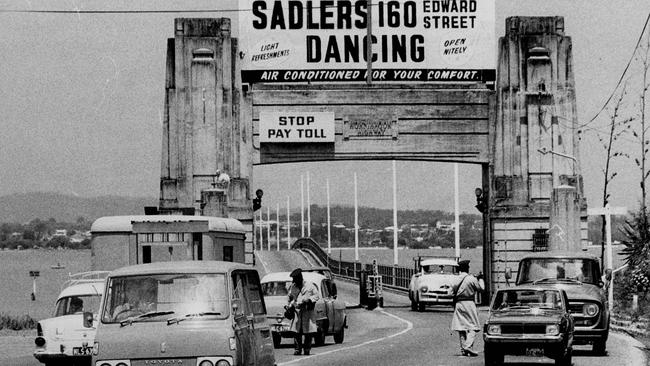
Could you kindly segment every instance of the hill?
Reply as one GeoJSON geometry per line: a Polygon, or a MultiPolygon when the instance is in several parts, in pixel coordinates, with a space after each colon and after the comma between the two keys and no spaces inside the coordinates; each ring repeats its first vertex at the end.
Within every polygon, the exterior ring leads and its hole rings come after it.
{"type": "Polygon", "coordinates": [[[90,221],[102,216],[136,214],[144,214],[143,206],[157,206],[159,199],[152,197],[130,197],[118,196],[80,197],[50,192],[34,192],[0,196],[0,222],[24,223],[36,218],[46,220],[53,217],[57,222],[75,222],[81,216],[90,221]]]}

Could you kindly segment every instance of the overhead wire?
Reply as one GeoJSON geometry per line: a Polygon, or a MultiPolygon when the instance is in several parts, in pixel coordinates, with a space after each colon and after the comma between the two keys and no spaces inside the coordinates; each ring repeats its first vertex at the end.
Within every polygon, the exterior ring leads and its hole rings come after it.
{"type": "Polygon", "coordinates": [[[614,96],[625,76],[630,67],[636,53],[640,45],[649,23],[650,23],[650,12],[649,12],[644,25],[630,58],[617,83],[610,95],[605,102],[598,112],[587,122],[583,124],[576,127],[574,127],[580,129],[589,125],[602,113],[614,96]]]}

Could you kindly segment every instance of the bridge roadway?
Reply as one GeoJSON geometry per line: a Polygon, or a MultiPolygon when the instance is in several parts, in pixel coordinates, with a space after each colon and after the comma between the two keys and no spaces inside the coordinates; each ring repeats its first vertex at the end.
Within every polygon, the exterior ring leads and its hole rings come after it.
{"type": "MultiPolygon", "coordinates": [[[[383,365],[413,366],[418,365],[483,365],[483,343],[479,335],[475,347],[480,353],[479,358],[460,357],[457,335],[449,330],[452,312],[450,307],[430,308],[421,313],[410,311],[408,299],[402,295],[385,293],[385,306],[383,310],[368,311],[354,306],[358,303],[358,285],[337,279],[338,295],[352,307],[348,311],[349,327],[346,331],[345,340],[342,344],[334,344],[332,337],[327,337],[325,346],[313,347],[311,356],[294,356],[290,340],[284,339],[281,347],[275,351],[278,366],[291,365],[327,366],[338,365],[370,366],[383,365]]],[[[588,347],[577,347],[574,360],[575,366],[600,366],[611,365],[640,366],[646,364],[644,353],[638,348],[640,344],[631,338],[613,333],[608,342],[609,356],[595,357],[590,354],[588,347]]],[[[289,271],[297,267],[305,268],[317,263],[314,259],[295,251],[263,252],[258,256],[256,265],[262,275],[268,272],[289,271]]],[[[32,357],[33,337],[0,337],[0,365],[33,366],[42,365],[32,357]]],[[[508,365],[527,365],[552,364],[552,360],[541,358],[525,358],[505,357],[508,365]]],[[[485,320],[487,313],[485,309],[480,310],[480,319],[485,320]]]]}

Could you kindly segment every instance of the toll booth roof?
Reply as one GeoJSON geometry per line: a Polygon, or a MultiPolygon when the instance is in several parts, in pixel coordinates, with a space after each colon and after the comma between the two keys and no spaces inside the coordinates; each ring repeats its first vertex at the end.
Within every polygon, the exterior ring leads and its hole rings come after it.
{"type": "Polygon", "coordinates": [[[91,232],[133,232],[133,223],[151,223],[190,222],[208,222],[209,231],[236,232],[241,233],[245,233],[245,229],[241,222],[235,219],[205,216],[175,215],[127,215],[123,216],[108,216],[99,218],[95,220],[91,227],[91,232]]]}

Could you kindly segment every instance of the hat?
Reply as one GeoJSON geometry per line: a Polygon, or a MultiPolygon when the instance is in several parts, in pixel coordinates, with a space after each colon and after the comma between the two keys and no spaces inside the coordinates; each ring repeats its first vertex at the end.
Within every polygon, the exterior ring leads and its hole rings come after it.
{"type": "Polygon", "coordinates": [[[459,261],[458,264],[459,269],[469,269],[469,266],[470,260],[461,260],[463,261],[459,261]]]}
{"type": "Polygon", "coordinates": [[[290,274],[290,277],[295,277],[302,276],[302,270],[300,268],[296,268],[298,269],[294,269],[290,274]]]}

